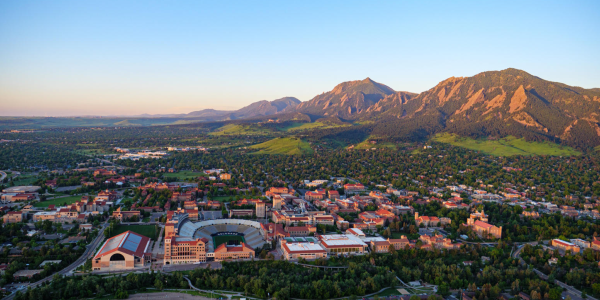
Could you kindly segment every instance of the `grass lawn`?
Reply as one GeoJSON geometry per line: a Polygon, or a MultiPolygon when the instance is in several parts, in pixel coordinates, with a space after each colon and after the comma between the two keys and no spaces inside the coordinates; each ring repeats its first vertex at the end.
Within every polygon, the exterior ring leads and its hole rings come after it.
{"type": "Polygon", "coordinates": [[[206,177],[206,174],[203,172],[183,171],[179,171],[181,172],[171,173],[165,173],[164,172],[163,177],[168,178],[176,178],[179,180],[192,179],[203,176],[206,177]]]}
{"type": "Polygon", "coordinates": [[[222,202],[229,202],[231,197],[235,202],[235,196],[212,196],[214,197],[209,197],[210,200],[222,202]]]}
{"type": "Polygon", "coordinates": [[[214,249],[215,249],[220,245],[228,242],[231,240],[233,240],[241,242],[245,242],[245,240],[243,236],[235,236],[225,235],[223,236],[215,236],[213,237],[213,241],[214,249]]]}
{"type": "Polygon", "coordinates": [[[254,149],[258,149],[260,150],[252,154],[278,154],[291,155],[308,154],[312,154],[313,150],[307,142],[305,142],[297,138],[288,137],[284,138],[278,138],[259,144],[251,146],[250,148],[254,149]]]}
{"type": "Polygon", "coordinates": [[[24,185],[24,186],[28,185],[32,185],[37,179],[37,176],[31,175],[21,175],[17,177],[17,180],[13,181],[15,186],[19,186],[24,185]]]}
{"type": "Polygon", "coordinates": [[[378,148],[376,149],[385,148],[389,148],[393,150],[397,150],[397,146],[393,143],[387,142],[379,142],[375,144],[371,144],[370,141],[374,139],[370,137],[364,141],[356,145],[354,149],[365,150],[365,149],[378,148]]]}
{"type": "Polygon", "coordinates": [[[120,225],[113,231],[113,236],[120,234],[129,230],[139,234],[143,235],[152,239],[152,240],[156,240],[156,225],[120,225]]]}
{"type": "Polygon", "coordinates": [[[549,142],[530,142],[510,136],[508,137],[496,140],[482,139],[473,139],[459,136],[447,133],[441,133],[432,138],[433,141],[450,144],[456,146],[479,151],[496,156],[529,155],[544,155],[563,156],[580,155],[581,153],[572,148],[549,142]]]}
{"type": "Polygon", "coordinates": [[[49,206],[50,205],[61,206],[66,202],[67,204],[71,204],[81,200],[81,195],[77,196],[71,196],[54,199],[52,199],[40,202],[35,202],[33,205],[34,207],[45,208],[49,206]]]}
{"type": "Polygon", "coordinates": [[[257,128],[253,126],[243,125],[232,124],[228,124],[210,133],[210,135],[218,136],[221,135],[264,135],[272,133],[270,130],[257,128]]]}
{"type": "Polygon", "coordinates": [[[402,235],[404,235],[409,239],[418,239],[420,235],[417,233],[413,234],[409,234],[405,233],[392,231],[392,236],[389,238],[396,239],[400,239],[402,235]]]}
{"type": "Polygon", "coordinates": [[[298,123],[298,125],[294,127],[290,127],[286,129],[286,131],[293,132],[293,131],[297,131],[313,129],[327,129],[332,128],[343,127],[352,126],[349,124],[339,124],[328,122],[325,123],[318,121],[311,123],[298,123]]]}

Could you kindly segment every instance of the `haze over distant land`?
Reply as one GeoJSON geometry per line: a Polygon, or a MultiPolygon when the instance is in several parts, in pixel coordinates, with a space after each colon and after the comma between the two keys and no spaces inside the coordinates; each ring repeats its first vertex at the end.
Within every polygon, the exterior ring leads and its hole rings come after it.
{"type": "Polygon", "coordinates": [[[396,90],[420,93],[449,77],[472,76],[484,71],[517,68],[543,78],[589,89],[600,84],[599,40],[600,21],[597,17],[600,5],[599,1],[527,1],[489,2],[471,1],[430,3],[395,1],[349,3],[345,1],[270,3],[264,6],[242,1],[232,2],[181,1],[176,4],[110,1],[96,2],[59,1],[0,1],[0,116],[36,116],[184,114],[209,108],[221,111],[234,111],[262,99],[271,100],[289,96],[306,101],[340,83],[369,77],[396,90]]]}

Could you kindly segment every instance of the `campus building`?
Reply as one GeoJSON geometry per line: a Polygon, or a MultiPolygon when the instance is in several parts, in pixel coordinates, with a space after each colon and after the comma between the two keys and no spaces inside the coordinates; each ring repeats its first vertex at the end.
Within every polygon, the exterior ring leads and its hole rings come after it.
{"type": "Polygon", "coordinates": [[[365,253],[367,249],[368,245],[362,241],[359,237],[351,234],[335,234],[331,235],[318,235],[320,245],[327,251],[328,255],[356,254],[360,255],[365,253]]]}
{"type": "Polygon", "coordinates": [[[222,244],[214,250],[215,261],[233,260],[244,259],[250,259],[254,258],[255,250],[249,246],[245,243],[241,242],[240,245],[228,245],[225,243],[222,244]]]}
{"type": "Polygon", "coordinates": [[[143,267],[151,262],[152,255],[149,248],[150,240],[149,238],[131,231],[127,231],[123,233],[111,238],[106,241],[92,260],[92,269],[98,271],[105,271],[119,269],[132,269],[138,267],[143,267]]]}
{"type": "Polygon", "coordinates": [[[302,258],[307,259],[312,259],[327,258],[327,251],[316,242],[316,240],[311,238],[310,240],[306,241],[296,241],[293,239],[281,239],[281,248],[283,252],[283,257],[288,260],[294,260],[302,258]]]}
{"type": "Polygon", "coordinates": [[[207,238],[196,239],[189,237],[183,237],[173,235],[165,237],[164,248],[164,264],[168,265],[171,264],[189,264],[199,262],[206,262],[206,246],[209,241],[207,238]]]}
{"type": "Polygon", "coordinates": [[[552,246],[564,251],[571,251],[574,253],[579,253],[580,251],[580,247],[572,243],[568,242],[558,239],[553,239],[551,242],[551,246],[552,246]]]}

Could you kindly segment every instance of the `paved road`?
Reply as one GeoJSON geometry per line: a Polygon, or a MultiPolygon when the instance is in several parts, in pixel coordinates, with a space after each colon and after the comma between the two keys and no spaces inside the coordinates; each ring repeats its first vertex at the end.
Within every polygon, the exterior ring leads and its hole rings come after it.
{"type": "Polygon", "coordinates": [[[0,183],[7,177],[7,173],[3,172],[5,171],[0,171],[0,183]]]}
{"type": "Polygon", "coordinates": [[[198,299],[205,300],[214,299],[212,298],[208,298],[200,296],[195,296],[187,294],[182,293],[168,292],[159,292],[157,293],[147,293],[131,294],[128,299],[141,299],[139,300],[146,299],[178,299],[191,300],[198,299]]]}
{"type": "MultiPolygon", "coordinates": [[[[573,299],[581,299],[581,292],[573,287],[566,284],[555,279],[554,283],[567,290],[562,295],[568,294],[573,299]]],[[[519,255],[521,251],[524,247],[525,244],[536,245],[539,243],[537,241],[535,242],[520,243],[524,245],[512,254],[512,258],[518,258],[522,262],[524,262],[519,255]]],[[[549,277],[542,272],[534,268],[533,271],[542,279],[547,281],[549,277]]],[[[598,300],[595,298],[590,296],[586,296],[592,300],[598,300]]],[[[548,241],[542,241],[543,243],[548,241]]]]}
{"type": "MultiPolygon", "coordinates": [[[[82,256],[73,263],[62,270],[55,273],[55,274],[66,275],[71,272],[80,265],[84,263],[87,259],[93,255],[96,249],[100,243],[104,240],[104,236],[103,232],[105,228],[106,222],[103,225],[96,238],[86,249],[82,256]]],[[[36,282],[25,285],[25,291],[29,287],[34,288],[44,283],[51,281],[54,274],[36,282]]],[[[6,300],[11,300],[15,298],[15,293],[14,293],[2,299],[6,300]]]]}

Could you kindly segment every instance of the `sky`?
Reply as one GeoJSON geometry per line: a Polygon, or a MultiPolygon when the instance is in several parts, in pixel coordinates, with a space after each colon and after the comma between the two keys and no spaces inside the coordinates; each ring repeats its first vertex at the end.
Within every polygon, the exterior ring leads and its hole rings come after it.
{"type": "Polygon", "coordinates": [[[0,0],[0,116],[121,115],[183,113],[207,108],[222,109],[237,109],[256,101],[292,96],[306,101],[344,81],[359,80],[369,77],[398,91],[423,92],[450,76],[471,76],[484,71],[517,68],[545,79],[586,88],[600,88],[600,1],[220,1],[121,1],[0,0]]]}

